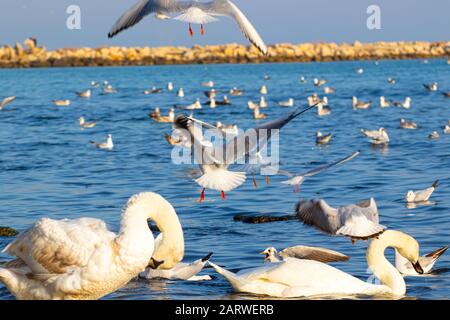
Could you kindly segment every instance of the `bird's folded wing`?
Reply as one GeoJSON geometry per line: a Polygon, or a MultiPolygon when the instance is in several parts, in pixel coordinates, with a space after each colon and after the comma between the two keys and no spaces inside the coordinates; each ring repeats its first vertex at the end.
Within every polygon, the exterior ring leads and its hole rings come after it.
{"type": "Polygon", "coordinates": [[[98,234],[89,227],[74,222],[69,220],[56,221],[48,218],[43,218],[37,222],[4,249],[4,252],[22,259],[34,273],[38,274],[63,273],[74,267],[82,267],[86,265],[94,251],[102,244],[108,243],[111,239],[109,235],[105,238],[103,233],[98,234]]]}
{"type": "Polygon", "coordinates": [[[280,254],[283,258],[287,257],[291,257],[299,259],[303,259],[314,260],[325,263],[333,262],[346,261],[350,258],[349,257],[341,253],[331,250],[324,248],[318,247],[302,246],[298,246],[288,247],[280,252],[280,254]]]}
{"type": "Polygon", "coordinates": [[[296,209],[296,215],[297,219],[301,220],[306,224],[317,228],[320,230],[330,234],[334,234],[341,226],[338,214],[338,210],[331,207],[323,200],[313,199],[314,200],[301,201],[297,204],[296,209]]]}
{"type": "Polygon", "coordinates": [[[324,165],[311,170],[301,175],[306,176],[313,176],[323,171],[338,165],[346,162],[354,158],[358,155],[359,155],[359,152],[353,152],[352,154],[344,158],[329,164],[324,165]]]}

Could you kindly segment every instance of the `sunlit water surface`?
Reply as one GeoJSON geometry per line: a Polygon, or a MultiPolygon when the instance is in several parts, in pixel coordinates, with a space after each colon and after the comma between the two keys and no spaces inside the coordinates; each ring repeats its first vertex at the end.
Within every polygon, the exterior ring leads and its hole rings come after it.
{"type": "MultiPolygon", "coordinates": [[[[213,261],[234,270],[262,265],[262,256],[257,253],[269,246],[280,248],[300,244],[328,247],[351,256],[351,260],[335,266],[364,280],[371,276],[365,258],[367,242],[352,245],[349,239],[325,235],[296,221],[252,225],[233,221],[234,215],[290,215],[297,201],[306,198],[324,198],[330,205],[337,206],[373,197],[378,202],[381,224],[414,235],[421,244],[422,254],[449,244],[450,224],[450,136],[443,134],[442,127],[450,117],[450,100],[439,93],[430,93],[423,88],[422,83],[438,82],[442,90],[450,90],[450,66],[443,60],[435,60],[425,64],[418,60],[404,61],[355,62],[290,64],[232,65],[10,70],[0,70],[0,96],[17,95],[18,99],[0,112],[0,225],[10,226],[22,231],[43,216],[57,219],[90,216],[106,220],[113,231],[118,229],[121,208],[130,196],[141,191],[154,191],[166,197],[176,209],[185,231],[186,260],[191,261],[214,251],[213,261]],[[259,100],[264,73],[272,77],[267,83],[269,108],[262,110],[272,119],[286,114],[290,109],[276,106],[276,102],[292,97],[298,106],[305,104],[306,97],[314,92],[324,93],[311,84],[312,77],[325,78],[337,93],[329,95],[332,116],[320,118],[312,111],[297,119],[282,130],[280,152],[284,169],[299,172],[361,150],[361,155],[347,164],[308,179],[298,195],[282,184],[283,177],[273,177],[269,186],[259,177],[259,188],[255,190],[250,179],[240,188],[228,194],[225,202],[216,191],[207,191],[204,204],[197,203],[201,188],[187,175],[190,167],[171,164],[171,149],[162,136],[171,131],[170,125],[153,122],[147,115],[154,107],[160,106],[164,115],[172,104],[191,104],[198,96],[204,101],[200,82],[214,80],[218,90],[236,86],[246,91],[243,97],[232,97],[233,106],[201,109],[195,115],[203,120],[238,124],[241,129],[250,128],[256,124],[247,105],[248,100],[259,100]],[[437,178],[442,182],[432,198],[436,205],[407,209],[403,199],[409,189],[425,188],[437,178]],[[390,134],[391,142],[387,148],[373,148],[359,133],[360,128],[375,129],[383,125],[390,134]],[[119,91],[115,94],[102,96],[97,88],[90,99],[77,98],[74,92],[88,88],[92,80],[107,80],[119,91]],[[153,86],[164,87],[169,80],[185,89],[186,97],[182,99],[169,92],[145,96],[142,91],[153,86]],[[412,97],[412,108],[408,110],[393,107],[381,110],[377,101],[381,95],[398,102],[408,96],[412,97]],[[111,152],[96,150],[88,140],[103,140],[107,133],[113,134],[115,149],[111,152]],[[334,133],[331,145],[317,148],[314,136],[317,130],[334,133]],[[352,111],[352,95],[375,102],[370,110],[352,111]],[[76,121],[82,115],[99,123],[94,129],[81,130],[76,121]],[[419,130],[399,129],[400,117],[418,122],[419,130]],[[72,99],[71,107],[56,107],[50,102],[54,99],[72,99]],[[426,137],[433,130],[440,131],[441,139],[431,141],[426,137]],[[396,77],[398,84],[387,84],[387,77],[396,77]],[[366,70],[361,76],[354,71],[360,66],[366,70]],[[307,85],[299,82],[300,74],[308,79],[307,85]]],[[[202,273],[214,275],[213,281],[197,282],[135,280],[105,299],[246,299],[255,297],[234,294],[228,283],[209,268],[202,273]]],[[[441,272],[432,276],[407,278],[407,297],[414,299],[447,298],[450,286],[449,257],[446,253],[437,265],[441,272]]],[[[0,299],[13,299],[6,289],[0,285],[0,299]]],[[[0,237],[0,249],[12,239],[0,237]]],[[[0,261],[10,258],[0,253],[0,261]]]]}

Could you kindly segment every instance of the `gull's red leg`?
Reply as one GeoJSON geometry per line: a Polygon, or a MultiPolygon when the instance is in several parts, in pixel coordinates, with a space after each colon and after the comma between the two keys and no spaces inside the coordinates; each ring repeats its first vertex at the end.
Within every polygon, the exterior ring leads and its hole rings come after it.
{"type": "Polygon", "coordinates": [[[191,24],[189,22],[189,33],[192,38],[194,34],[191,24]]]}
{"type": "Polygon", "coordinates": [[[265,180],[267,185],[271,184],[270,183],[269,180],[269,177],[267,176],[265,176],[265,180]]]}
{"type": "Polygon", "coordinates": [[[201,35],[204,35],[205,33],[205,29],[203,24],[201,24],[201,35]]]}
{"type": "Polygon", "coordinates": [[[221,191],[221,196],[222,200],[225,200],[226,196],[225,198],[225,192],[223,191],[221,191]]]}
{"type": "Polygon", "coordinates": [[[255,188],[258,188],[258,185],[254,176],[254,174],[252,178],[253,180],[253,184],[255,188]]]}
{"type": "Polygon", "coordinates": [[[205,197],[205,190],[203,187],[200,197],[200,203],[202,203],[204,201],[205,197]]]}

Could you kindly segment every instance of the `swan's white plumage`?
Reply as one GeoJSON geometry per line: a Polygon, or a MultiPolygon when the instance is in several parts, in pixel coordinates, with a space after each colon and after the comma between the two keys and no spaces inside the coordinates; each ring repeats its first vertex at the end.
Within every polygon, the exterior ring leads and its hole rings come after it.
{"type": "Polygon", "coordinates": [[[387,247],[393,247],[400,251],[402,255],[415,264],[419,261],[419,246],[416,240],[410,236],[398,231],[388,230],[372,241],[367,252],[367,261],[370,268],[380,280],[382,285],[365,282],[338,269],[317,261],[292,258],[235,274],[211,262],[210,265],[229,282],[235,291],[277,297],[295,297],[352,295],[361,294],[368,295],[387,294],[402,296],[406,291],[406,286],[402,276],[384,257],[384,252],[387,247]]]}
{"type": "Polygon", "coordinates": [[[87,218],[60,221],[44,218],[37,222],[3,250],[17,259],[7,263],[5,267],[0,269],[0,279],[18,299],[97,299],[121,287],[145,269],[154,252],[154,238],[147,224],[147,219],[153,219],[160,230],[168,230],[178,220],[174,209],[164,198],[154,193],[146,192],[131,197],[124,209],[122,214],[120,231],[117,235],[107,230],[105,223],[97,219],[87,218]]]}

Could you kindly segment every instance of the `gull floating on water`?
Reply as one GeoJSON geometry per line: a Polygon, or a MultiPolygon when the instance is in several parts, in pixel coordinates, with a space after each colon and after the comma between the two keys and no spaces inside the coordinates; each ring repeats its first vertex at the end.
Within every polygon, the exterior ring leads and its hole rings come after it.
{"type": "Polygon", "coordinates": [[[361,129],[361,133],[368,138],[369,138],[369,142],[376,145],[385,144],[389,143],[390,141],[389,137],[386,130],[382,127],[381,127],[377,130],[369,130],[361,129]]]}
{"type": "Polygon", "coordinates": [[[352,103],[353,109],[368,109],[370,107],[371,103],[371,101],[366,102],[358,101],[358,100],[356,96],[353,96],[352,99],[352,103]]]}
{"type": "Polygon", "coordinates": [[[80,92],[76,92],[76,93],[79,97],[86,98],[90,98],[92,93],[92,92],[89,88],[88,90],[80,92]]]}
{"type": "Polygon", "coordinates": [[[431,140],[439,139],[440,137],[439,133],[436,131],[434,131],[428,135],[428,138],[431,140]]]}
{"type": "Polygon", "coordinates": [[[339,165],[348,161],[356,157],[360,152],[353,152],[352,154],[344,158],[334,162],[316,168],[308,171],[302,174],[296,174],[292,173],[282,170],[279,171],[280,174],[290,177],[290,179],[281,183],[285,184],[292,186],[294,192],[300,192],[300,188],[301,184],[305,181],[306,177],[308,177],[316,175],[335,166],[339,165]]]}
{"type": "Polygon", "coordinates": [[[314,78],[313,80],[313,84],[317,87],[321,87],[323,85],[327,83],[327,80],[314,78]]]}
{"type": "Polygon", "coordinates": [[[330,115],[332,111],[330,107],[326,106],[328,105],[328,99],[329,98],[325,97],[317,104],[317,112],[320,117],[330,115]]]}
{"type": "Polygon", "coordinates": [[[94,141],[90,141],[90,143],[95,145],[95,147],[100,148],[98,149],[111,150],[115,147],[114,146],[112,138],[112,136],[113,135],[109,134],[107,136],[107,141],[105,142],[98,143],[94,141]]]}
{"type": "Polygon", "coordinates": [[[212,81],[208,81],[206,82],[202,82],[201,85],[205,87],[212,87],[210,88],[214,87],[214,82],[212,81]]]}
{"type": "Polygon", "coordinates": [[[405,108],[406,109],[410,109],[411,105],[411,99],[410,97],[406,97],[404,101],[405,102],[393,102],[393,105],[399,107],[405,108]]]}
{"type": "Polygon", "coordinates": [[[416,123],[412,121],[407,121],[403,118],[401,118],[400,121],[400,127],[404,129],[417,129],[418,127],[417,123],[416,123]]]}
{"type": "Polygon", "coordinates": [[[169,82],[167,85],[167,90],[170,92],[174,90],[174,87],[172,82],[169,82]]]}
{"type": "Polygon", "coordinates": [[[438,91],[438,83],[436,82],[429,84],[423,84],[423,85],[428,91],[432,91],[433,92],[438,91]]]}
{"type": "Polygon", "coordinates": [[[260,98],[259,107],[264,108],[266,108],[268,106],[265,96],[261,96],[260,98]]]}
{"type": "Polygon", "coordinates": [[[384,232],[386,228],[379,224],[379,218],[377,206],[374,198],[369,199],[356,204],[345,205],[336,209],[331,207],[323,199],[317,199],[300,201],[296,206],[296,217],[305,223],[331,235],[341,235],[350,237],[353,242],[358,239],[367,239],[375,237],[384,232]]]}
{"type": "Polygon", "coordinates": [[[423,202],[428,201],[438,185],[439,181],[440,180],[437,180],[433,182],[433,183],[429,188],[422,190],[418,190],[414,191],[412,190],[408,191],[405,197],[406,202],[410,203],[417,202],[423,202]]]}
{"type": "MultiPolygon", "coordinates": [[[[423,270],[423,275],[433,273],[432,272],[433,267],[437,261],[445,252],[448,248],[448,245],[443,247],[425,255],[419,257],[419,262],[423,270]]],[[[418,276],[422,275],[416,271],[411,263],[398,252],[398,250],[395,250],[395,266],[400,273],[405,276],[418,276]]]]}
{"type": "Polygon", "coordinates": [[[182,98],[183,97],[185,96],[183,88],[179,88],[178,93],[177,91],[177,96],[182,98]]]}
{"type": "Polygon", "coordinates": [[[171,107],[167,116],[161,116],[159,108],[157,108],[154,113],[150,114],[150,117],[157,122],[164,123],[173,123],[175,119],[175,109],[171,107]]]}
{"type": "Polygon", "coordinates": [[[311,94],[313,95],[307,97],[307,101],[309,106],[315,105],[316,104],[320,102],[321,101],[319,97],[315,92],[314,94],[311,94]]]}
{"type": "Polygon", "coordinates": [[[259,120],[267,118],[267,115],[260,112],[260,107],[259,105],[255,105],[253,111],[254,114],[253,115],[255,120],[259,120]]]}
{"type": "Polygon", "coordinates": [[[251,156],[255,152],[264,148],[271,138],[272,129],[280,129],[293,120],[313,107],[310,107],[303,110],[298,109],[286,116],[263,124],[253,129],[258,136],[261,131],[267,132],[267,138],[263,141],[259,139],[249,141],[244,148],[226,150],[226,145],[231,142],[235,146],[247,136],[244,133],[232,138],[225,145],[213,146],[204,143],[203,135],[195,123],[212,128],[216,128],[199,120],[180,115],[175,120],[174,127],[178,129],[184,129],[188,131],[194,143],[192,147],[194,148],[193,153],[195,156],[200,157],[197,161],[203,174],[201,177],[195,180],[202,188],[200,199],[201,203],[204,199],[205,188],[220,191],[223,199],[225,198],[225,193],[234,189],[242,185],[246,179],[246,172],[233,172],[228,170],[229,166],[237,161],[237,160],[251,156]],[[217,155],[222,155],[218,160],[217,155]]]}
{"type": "Polygon", "coordinates": [[[226,125],[221,122],[222,121],[217,121],[216,123],[216,127],[224,133],[227,134],[237,135],[239,132],[238,127],[236,124],[232,124],[226,125]]]}
{"type": "Polygon", "coordinates": [[[262,85],[260,92],[260,93],[264,95],[268,94],[268,90],[266,85],[264,85],[266,84],[262,85]]]}
{"type": "Polygon", "coordinates": [[[390,107],[392,102],[388,100],[386,100],[384,96],[381,96],[380,99],[380,107],[383,108],[390,107]]]}
{"type": "Polygon", "coordinates": [[[395,79],[391,77],[390,76],[387,80],[388,83],[391,84],[396,84],[396,79],[395,79]]]}
{"type": "Polygon", "coordinates": [[[175,210],[164,198],[157,194],[146,192],[131,197],[122,211],[120,232],[116,234],[108,230],[105,223],[101,220],[90,218],[55,220],[47,218],[42,218],[7,246],[3,251],[16,258],[0,268],[0,281],[19,299],[98,299],[122,287],[141,272],[148,264],[154,254],[154,238],[147,224],[147,219],[153,220],[161,231],[170,229],[176,216],[175,210]]]}
{"type": "Polygon", "coordinates": [[[419,245],[413,237],[399,231],[389,230],[382,234],[371,242],[368,248],[366,256],[368,265],[377,278],[381,281],[380,285],[364,281],[327,264],[312,260],[302,259],[288,259],[278,262],[265,265],[261,267],[235,273],[229,271],[211,262],[208,263],[228,281],[235,291],[239,292],[285,298],[318,296],[371,295],[389,294],[398,297],[404,296],[406,292],[406,284],[401,274],[384,256],[387,247],[397,248],[412,264],[418,273],[423,273],[419,260],[419,245]]]}
{"type": "Polygon", "coordinates": [[[265,255],[264,261],[269,261],[273,263],[283,261],[290,258],[302,259],[318,261],[324,263],[347,261],[349,257],[339,252],[324,248],[298,245],[296,246],[288,247],[279,252],[273,247],[269,247],[260,253],[265,255]]]}
{"type": "Polygon", "coordinates": [[[239,89],[235,87],[231,89],[230,88],[229,94],[233,96],[242,96],[244,94],[243,90],[239,89]]]}
{"type": "Polygon", "coordinates": [[[320,145],[327,144],[329,143],[332,137],[332,134],[321,134],[323,133],[319,131],[317,132],[316,133],[316,144],[320,145]]]}
{"type": "Polygon", "coordinates": [[[446,124],[448,125],[445,125],[444,130],[443,128],[444,134],[450,134],[450,125],[446,124]]]}
{"type": "Polygon", "coordinates": [[[0,103],[0,110],[2,110],[5,106],[9,104],[16,99],[16,96],[11,96],[4,98],[0,103]]]}
{"type": "Polygon", "coordinates": [[[304,84],[308,82],[307,81],[304,76],[301,76],[300,78],[300,82],[304,84]]]}
{"type": "Polygon", "coordinates": [[[96,122],[86,122],[84,117],[80,117],[79,120],[79,126],[82,128],[92,128],[96,126],[96,122]]]}
{"type": "Polygon", "coordinates": [[[282,101],[278,103],[279,106],[286,107],[293,107],[294,105],[294,99],[292,98],[290,98],[286,101],[282,101]]]}
{"type": "Polygon", "coordinates": [[[325,87],[324,89],[324,93],[326,94],[330,94],[335,93],[336,89],[331,87],[325,87]]]}
{"type": "Polygon", "coordinates": [[[59,106],[70,106],[71,102],[69,99],[65,99],[67,100],[54,100],[52,101],[54,105],[59,106]]]}
{"type": "Polygon", "coordinates": [[[161,93],[163,89],[161,88],[152,87],[150,90],[144,90],[143,94],[144,93],[146,95],[152,94],[161,93]]]}
{"type": "Polygon", "coordinates": [[[363,74],[364,73],[364,69],[362,68],[358,68],[357,70],[356,68],[356,73],[359,74],[363,74]]]}
{"type": "Polygon", "coordinates": [[[204,24],[217,21],[216,16],[227,16],[233,18],[239,26],[247,39],[260,50],[263,54],[267,54],[268,50],[264,42],[256,30],[247,18],[237,6],[231,0],[217,0],[208,2],[165,0],[141,0],[125,12],[116,22],[108,34],[109,38],[113,37],[120,32],[136,24],[149,14],[153,13],[163,15],[165,19],[169,17],[168,15],[172,13],[181,13],[174,19],[189,23],[189,34],[193,36],[192,24],[201,24],[201,33],[205,34],[204,24]]]}

